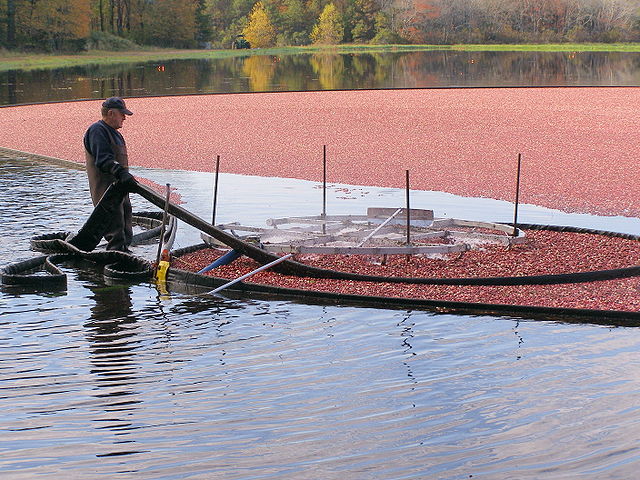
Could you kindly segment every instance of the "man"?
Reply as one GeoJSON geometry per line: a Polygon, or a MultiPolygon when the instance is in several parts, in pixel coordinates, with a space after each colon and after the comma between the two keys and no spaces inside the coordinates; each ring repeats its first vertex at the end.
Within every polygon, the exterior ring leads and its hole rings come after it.
{"type": "MultiPolygon", "coordinates": [[[[86,158],[86,166],[93,206],[97,204],[108,187],[115,181],[126,183],[136,182],[128,170],[128,160],[125,140],[118,131],[123,125],[125,119],[134,113],[127,109],[124,100],[118,97],[112,97],[105,100],[102,105],[102,119],[89,127],[84,136],[84,143],[86,158]]],[[[133,234],[132,229],[132,207],[127,193],[118,207],[108,231],[104,236],[108,243],[107,250],[116,250],[128,253],[133,234]]]]}

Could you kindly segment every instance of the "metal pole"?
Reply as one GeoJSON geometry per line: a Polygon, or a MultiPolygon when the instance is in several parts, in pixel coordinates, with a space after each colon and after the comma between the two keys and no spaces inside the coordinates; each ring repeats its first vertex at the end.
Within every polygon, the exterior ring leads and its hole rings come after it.
{"type": "Polygon", "coordinates": [[[519,153],[518,156],[517,170],[516,189],[516,193],[514,213],[513,231],[512,236],[516,237],[517,233],[518,216],[519,196],[520,187],[521,165],[521,153],[519,153]]]}
{"type": "Polygon", "coordinates": [[[214,186],[213,203],[213,207],[212,220],[211,224],[215,226],[216,210],[217,206],[218,186],[219,171],[220,161],[220,155],[217,155],[216,162],[216,166],[214,186]]]}
{"type": "MultiPolygon", "coordinates": [[[[406,170],[406,242],[408,246],[411,244],[410,231],[410,223],[411,219],[410,210],[410,191],[409,174],[409,170],[406,170]]],[[[411,255],[407,254],[406,261],[409,262],[411,258],[411,255]]]]}
{"type": "Polygon", "coordinates": [[[402,211],[402,208],[398,208],[396,211],[381,224],[365,237],[357,246],[357,247],[361,247],[372,237],[381,229],[384,227],[394,218],[402,211]]]}
{"type": "Polygon", "coordinates": [[[284,256],[274,261],[260,267],[259,268],[237,278],[207,293],[214,294],[226,288],[247,278],[253,275],[271,267],[288,259],[294,255],[292,253],[284,256]]]}
{"type": "Polygon", "coordinates": [[[326,144],[323,147],[323,210],[322,217],[323,221],[322,228],[322,233],[326,235],[326,204],[327,200],[326,189],[327,168],[326,149],[326,144]]]}
{"type": "Polygon", "coordinates": [[[159,241],[155,266],[159,266],[162,250],[162,246],[164,241],[165,229],[167,224],[168,218],[168,213],[170,198],[170,185],[168,182],[166,185],[166,196],[163,215],[159,241]]]}
{"type": "Polygon", "coordinates": [[[410,191],[409,174],[409,170],[406,170],[406,242],[409,246],[411,242],[410,235],[410,223],[411,219],[410,212],[410,191]]]}

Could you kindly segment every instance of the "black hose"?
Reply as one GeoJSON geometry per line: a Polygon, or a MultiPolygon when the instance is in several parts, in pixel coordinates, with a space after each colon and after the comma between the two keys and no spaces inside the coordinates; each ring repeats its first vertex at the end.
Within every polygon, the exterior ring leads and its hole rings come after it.
{"type": "MultiPolygon", "coordinates": [[[[65,232],[34,237],[31,244],[34,248],[63,254],[49,257],[43,257],[11,265],[0,270],[0,280],[5,285],[28,285],[50,289],[66,287],[66,278],[54,263],[75,255],[88,260],[108,265],[105,269],[105,276],[134,279],[151,278],[151,264],[146,260],[119,252],[91,252],[107,229],[112,205],[118,203],[127,192],[124,186],[116,183],[109,188],[87,221],[75,236],[65,232]],[[48,275],[31,275],[27,272],[36,269],[44,270],[48,275]]],[[[429,284],[436,285],[520,285],[577,283],[640,276],[640,266],[563,274],[504,277],[427,278],[419,277],[390,277],[343,272],[313,267],[288,259],[273,268],[276,272],[296,276],[381,283],[429,284]]],[[[170,214],[263,265],[279,258],[214,226],[179,206],[169,202],[168,210],[170,214]]],[[[578,227],[541,225],[535,224],[518,224],[521,228],[593,234],[640,240],[640,236],[578,227]]],[[[139,194],[160,208],[164,208],[165,199],[147,187],[136,183],[131,187],[131,192],[139,194]]],[[[264,286],[250,286],[240,283],[238,288],[267,292],[299,292],[295,290],[264,286]]],[[[212,278],[183,271],[181,278],[188,283],[198,285],[212,278]]],[[[302,291],[298,295],[344,299],[358,296],[302,291]]],[[[454,305],[450,302],[420,301],[416,299],[401,299],[407,305],[414,304],[454,305]]],[[[201,245],[176,251],[176,257],[205,246],[201,245]]],[[[215,287],[224,280],[214,279],[215,287]]],[[[154,212],[152,216],[160,216],[163,212],[154,212]]],[[[378,297],[361,297],[374,299],[378,297]]]]}
{"type": "MultiPolygon", "coordinates": [[[[576,283],[640,276],[640,266],[633,266],[624,268],[564,274],[500,277],[431,278],[427,277],[391,277],[343,272],[310,266],[293,260],[287,260],[273,267],[274,271],[287,275],[316,278],[386,283],[426,284],[433,285],[523,285],[576,283]]],[[[168,212],[179,219],[214,238],[224,244],[263,265],[279,259],[279,257],[246,242],[214,226],[181,207],[170,203],[168,212]]],[[[157,193],[145,186],[138,184],[135,191],[160,208],[164,208],[165,200],[157,193]]],[[[617,236],[616,232],[602,232],[613,236],[617,236]]],[[[639,236],[632,236],[636,241],[639,236]]],[[[544,229],[541,224],[537,228],[544,229]]],[[[572,231],[569,227],[562,227],[572,231]]]]}

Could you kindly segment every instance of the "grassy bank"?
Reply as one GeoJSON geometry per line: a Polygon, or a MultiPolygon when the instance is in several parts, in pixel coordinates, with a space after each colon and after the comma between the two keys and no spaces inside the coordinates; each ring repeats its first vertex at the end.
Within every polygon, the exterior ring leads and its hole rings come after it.
{"type": "Polygon", "coordinates": [[[148,49],[126,52],[93,51],[74,54],[30,54],[0,50],[0,71],[19,69],[25,70],[57,68],[96,64],[114,64],[162,61],[177,59],[215,59],[256,55],[289,55],[311,53],[376,53],[410,51],[450,50],[455,51],[513,51],[568,52],[640,52],[640,43],[632,44],[535,44],[501,45],[353,45],[285,47],[262,49],[240,50],[186,50],[148,49]]]}

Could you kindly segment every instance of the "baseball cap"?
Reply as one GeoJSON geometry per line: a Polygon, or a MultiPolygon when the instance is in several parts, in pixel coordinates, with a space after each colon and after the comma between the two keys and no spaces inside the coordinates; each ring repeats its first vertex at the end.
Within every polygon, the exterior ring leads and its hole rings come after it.
{"type": "Polygon", "coordinates": [[[126,115],[133,115],[133,112],[127,109],[125,103],[123,99],[119,97],[110,97],[103,102],[102,106],[111,109],[118,109],[126,115]]]}

